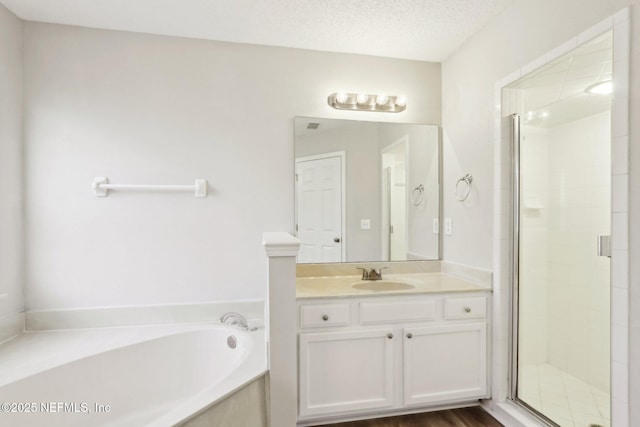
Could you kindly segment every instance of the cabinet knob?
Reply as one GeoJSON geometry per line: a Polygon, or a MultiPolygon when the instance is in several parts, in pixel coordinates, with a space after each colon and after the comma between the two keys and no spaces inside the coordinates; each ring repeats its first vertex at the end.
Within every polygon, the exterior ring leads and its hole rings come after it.
{"type": "Polygon", "coordinates": [[[393,338],[393,334],[391,333],[390,332],[387,336],[388,339],[392,339],[393,338]]]}
{"type": "Polygon", "coordinates": [[[407,338],[410,339],[413,337],[412,333],[407,333],[407,338]]]}
{"type": "Polygon", "coordinates": [[[471,312],[471,308],[469,307],[465,307],[464,310],[466,313],[470,313],[471,312]]]}
{"type": "Polygon", "coordinates": [[[322,318],[324,321],[328,321],[329,320],[329,316],[326,314],[325,313],[322,317],[322,318]]]}

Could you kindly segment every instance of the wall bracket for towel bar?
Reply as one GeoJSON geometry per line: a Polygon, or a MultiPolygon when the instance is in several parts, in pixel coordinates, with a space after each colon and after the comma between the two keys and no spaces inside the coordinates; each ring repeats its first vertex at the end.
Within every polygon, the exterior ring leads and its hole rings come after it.
{"type": "Polygon", "coordinates": [[[96,196],[99,197],[107,197],[109,190],[121,190],[156,191],[162,191],[175,192],[186,191],[193,192],[195,197],[203,198],[207,196],[207,181],[203,179],[196,179],[194,185],[142,185],[120,184],[110,184],[107,177],[96,177],[93,182],[92,187],[96,196]]]}

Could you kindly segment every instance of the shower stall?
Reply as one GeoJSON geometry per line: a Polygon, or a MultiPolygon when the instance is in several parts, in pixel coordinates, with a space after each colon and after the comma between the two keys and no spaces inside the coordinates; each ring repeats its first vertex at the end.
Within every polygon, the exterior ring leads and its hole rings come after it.
{"type": "Polygon", "coordinates": [[[551,426],[574,427],[610,426],[610,265],[608,241],[611,226],[611,118],[612,35],[609,31],[511,84],[505,89],[517,102],[519,114],[512,115],[513,196],[512,348],[511,399],[551,426]]]}

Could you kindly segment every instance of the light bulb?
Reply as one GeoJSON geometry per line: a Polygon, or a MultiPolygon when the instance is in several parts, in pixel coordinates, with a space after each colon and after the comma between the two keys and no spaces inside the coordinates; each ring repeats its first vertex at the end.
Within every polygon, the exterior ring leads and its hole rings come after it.
{"type": "Polygon", "coordinates": [[[369,98],[368,94],[360,93],[357,95],[357,103],[359,104],[363,104],[367,102],[369,98]]]}
{"type": "Polygon", "coordinates": [[[406,96],[402,95],[399,95],[396,99],[395,104],[400,107],[402,107],[406,106],[406,102],[407,102],[406,96]]]}
{"type": "Polygon", "coordinates": [[[347,93],[343,92],[337,92],[335,98],[338,103],[344,103],[347,101],[348,97],[347,93]]]}
{"type": "Polygon", "coordinates": [[[381,105],[383,105],[387,103],[388,101],[388,96],[384,95],[385,94],[381,94],[376,96],[376,104],[381,105]]]}

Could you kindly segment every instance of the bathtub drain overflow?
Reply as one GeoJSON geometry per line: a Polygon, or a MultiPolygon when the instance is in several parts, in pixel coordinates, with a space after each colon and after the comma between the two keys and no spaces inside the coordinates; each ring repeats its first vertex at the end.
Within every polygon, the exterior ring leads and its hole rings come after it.
{"type": "Polygon", "coordinates": [[[237,345],[237,340],[235,336],[232,335],[227,338],[227,343],[230,349],[235,349],[237,345]]]}

